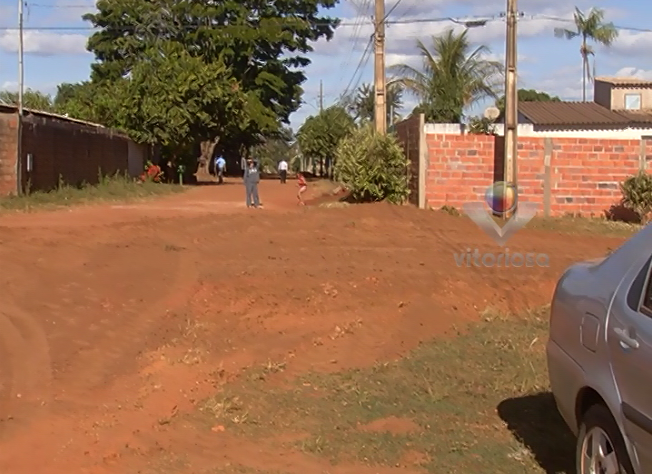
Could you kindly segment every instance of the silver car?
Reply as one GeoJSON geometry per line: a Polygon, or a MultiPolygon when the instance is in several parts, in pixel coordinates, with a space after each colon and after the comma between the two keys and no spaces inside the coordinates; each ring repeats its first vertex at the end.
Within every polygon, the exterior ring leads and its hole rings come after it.
{"type": "Polygon", "coordinates": [[[652,244],[652,225],[648,225],[606,258],[574,265],[567,270],[557,284],[551,307],[549,340],[547,344],[547,358],[551,387],[560,413],[577,438],[576,464],[578,474],[652,474],[652,280],[651,276],[652,244]]]}

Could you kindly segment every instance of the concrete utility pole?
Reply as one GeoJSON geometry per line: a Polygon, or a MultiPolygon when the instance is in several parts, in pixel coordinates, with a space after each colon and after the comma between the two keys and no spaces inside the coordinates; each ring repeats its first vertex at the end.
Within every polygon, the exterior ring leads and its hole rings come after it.
{"type": "Polygon", "coordinates": [[[517,136],[518,114],[517,69],[517,0],[507,0],[506,35],[506,69],[505,96],[506,100],[505,107],[505,148],[504,171],[504,181],[517,186],[517,167],[518,151],[517,136]]]}
{"type": "Polygon", "coordinates": [[[320,80],[320,86],[319,101],[319,105],[320,113],[323,112],[323,82],[324,81],[320,80]]]}
{"type": "Polygon", "coordinates": [[[16,164],[17,188],[16,190],[18,195],[23,194],[23,188],[22,183],[23,179],[22,152],[22,142],[23,120],[24,110],[23,106],[24,98],[24,41],[24,0],[18,0],[18,22],[19,26],[18,51],[18,135],[17,157],[16,164]]]}
{"type": "Polygon", "coordinates": [[[374,86],[375,98],[375,122],[377,133],[386,134],[387,130],[386,84],[385,65],[385,7],[384,0],[375,0],[375,16],[374,20],[375,28],[374,38],[375,42],[374,86]]]}

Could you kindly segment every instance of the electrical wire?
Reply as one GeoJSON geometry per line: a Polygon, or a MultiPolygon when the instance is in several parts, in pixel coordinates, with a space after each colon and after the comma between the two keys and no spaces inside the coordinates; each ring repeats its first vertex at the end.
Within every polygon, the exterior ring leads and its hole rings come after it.
{"type": "Polygon", "coordinates": [[[374,35],[371,35],[369,39],[365,49],[355,70],[348,84],[343,92],[340,97],[340,101],[344,101],[350,91],[356,90],[360,81],[361,75],[356,82],[354,87],[352,87],[358,73],[362,71],[367,64],[371,55],[371,47],[374,42],[374,35]]]}
{"type": "MultiPolygon", "coordinates": [[[[358,16],[356,19],[356,25],[352,34],[353,40],[353,44],[346,58],[341,65],[341,70],[346,70],[350,64],[353,54],[357,47],[359,41],[361,37],[362,26],[367,10],[371,4],[371,0],[365,0],[362,6],[358,7],[358,16]]],[[[341,85],[343,76],[340,76],[340,79],[338,83],[338,87],[341,85]]]]}

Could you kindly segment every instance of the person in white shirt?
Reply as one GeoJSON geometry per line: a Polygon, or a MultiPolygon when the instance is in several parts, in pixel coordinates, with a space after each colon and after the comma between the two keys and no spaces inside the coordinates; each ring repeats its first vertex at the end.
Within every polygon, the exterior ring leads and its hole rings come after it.
{"type": "Polygon", "coordinates": [[[278,166],[278,170],[280,177],[280,181],[283,185],[284,184],[286,183],[288,167],[288,163],[283,159],[279,162],[278,166]]]}

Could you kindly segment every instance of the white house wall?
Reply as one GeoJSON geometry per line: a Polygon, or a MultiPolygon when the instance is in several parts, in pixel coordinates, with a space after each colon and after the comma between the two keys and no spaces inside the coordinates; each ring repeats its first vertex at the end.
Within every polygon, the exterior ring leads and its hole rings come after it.
{"type": "MultiPolygon", "coordinates": [[[[558,130],[554,128],[537,126],[520,123],[517,129],[517,135],[524,137],[563,137],[615,139],[639,139],[643,136],[652,136],[652,128],[609,130],[589,130],[585,129],[573,130],[558,130]]],[[[424,129],[425,134],[461,134],[465,133],[465,126],[458,124],[425,124],[424,129]]],[[[504,124],[494,124],[496,135],[504,135],[504,124]]]]}

